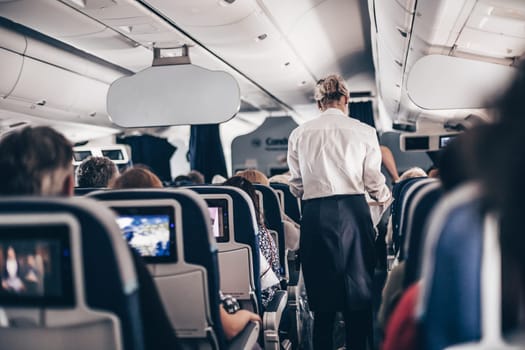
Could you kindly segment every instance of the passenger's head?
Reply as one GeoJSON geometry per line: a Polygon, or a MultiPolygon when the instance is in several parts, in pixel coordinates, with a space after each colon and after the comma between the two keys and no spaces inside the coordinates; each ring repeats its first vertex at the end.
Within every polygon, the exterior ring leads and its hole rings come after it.
{"type": "Polygon", "coordinates": [[[496,207],[501,217],[501,234],[502,254],[506,259],[510,259],[520,270],[521,282],[525,291],[525,255],[522,250],[525,245],[525,234],[523,234],[523,218],[525,211],[525,187],[524,183],[525,165],[525,114],[525,62],[521,62],[516,75],[511,85],[497,102],[497,112],[495,124],[489,128],[479,140],[477,157],[480,170],[480,175],[487,193],[488,204],[496,207]]]}
{"type": "Polygon", "coordinates": [[[253,169],[250,169],[246,170],[240,171],[236,173],[236,176],[240,176],[248,180],[253,184],[260,184],[268,186],[269,185],[269,181],[265,174],[257,170],[253,169]]]}
{"type": "Polygon", "coordinates": [[[223,176],[219,174],[217,174],[213,176],[211,183],[214,184],[223,184],[227,179],[223,176]]]}
{"type": "Polygon", "coordinates": [[[488,125],[480,125],[462,133],[450,142],[447,145],[441,152],[437,160],[439,172],[439,177],[445,191],[450,191],[454,189],[458,186],[468,181],[479,179],[481,172],[477,161],[478,155],[481,151],[478,146],[478,140],[483,139],[485,134],[492,128],[488,125]]]}
{"type": "Polygon", "coordinates": [[[136,166],[127,169],[109,185],[113,189],[123,189],[146,188],[162,188],[163,186],[162,181],[152,172],[146,168],[142,166],[136,166]]]}
{"type": "Polygon", "coordinates": [[[85,159],[79,166],[77,170],[77,181],[79,187],[107,187],[114,177],[118,176],[118,170],[114,162],[106,157],[93,157],[93,156],[85,159]]]}
{"type": "Polygon", "coordinates": [[[176,176],[173,181],[173,185],[176,186],[182,186],[189,185],[193,184],[189,176],[187,175],[182,174],[177,176],[176,176]]]}
{"type": "Polygon", "coordinates": [[[406,179],[413,178],[423,177],[427,177],[427,173],[422,169],[418,167],[412,167],[401,174],[398,181],[402,181],[406,179]]]}
{"type": "Polygon", "coordinates": [[[203,174],[197,170],[191,170],[187,175],[190,180],[193,184],[204,184],[205,182],[205,178],[203,174]]]}
{"type": "Polygon", "coordinates": [[[74,181],[73,167],[72,163],[73,155],[72,145],[63,135],[51,128],[42,127],[28,127],[9,133],[0,140],[0,194],[7,195],[73,195],[74,181]]]}
{"type": "Polygon", "coordinates": [[[240,176],[233,176],[224,182],[223,185],[228,186],[236,187],[241,189],[248,194],[251,199],[255,209],[256,218],[259,225],[262,225],[263,222],[261,214],[261,210],[254,186],[250,181],[240,176]]]}
{"type": "Polygon", "coordinates": [[[272,183],[280,183],[284,184],[289,185],[290,174],[291,173],[287,172],[286,173],[275,175],[269,178],[269,182],[272,183]]]}
{"type": "Polygon", "coordinates": [[[434,165],[432,165],[427,171],[428,177],[433,178],[439,178],[439,172],[438,168],[434,165]]]}
{"type": "Polygon", "coordinates": [[[314,97],[317,103],[318,108],[322,111],[324,111],[329,108],[337,108],[348,114],[349,90],[342,77],[335,75],[328,75],[328,76],[318,81],[314,93],[314,97]]]}

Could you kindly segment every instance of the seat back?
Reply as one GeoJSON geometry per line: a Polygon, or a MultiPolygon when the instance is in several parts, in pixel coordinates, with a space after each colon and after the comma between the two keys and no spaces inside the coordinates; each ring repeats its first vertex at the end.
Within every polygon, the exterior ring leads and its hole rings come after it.
{"type": "Polygon", "coordinates": [[[417,280],[421,269],[421,243],[425,241],[427,224],[431,212],[437,204],[443,193],[440,183],[436,181],[423,186],[415,195],[408,209],[406,231],[406,235],[402,249],[402,254],[405,259],[405,271],[404,284],[405,288],[417,280]]]}
{"type": "Polygon", "coordinates": [[[226,200],[228,207],[228,217],[229,225],[227,238],[217,242],[219,257],[220,285],[224,294],[230,294],[237,298],[244,308],[260,313],[262,304],[261,300],[259,252],[259,247],[257,239],[257,226],[255,218],[255,211],[250,197],[243,190],[233,187],[208,185],[210,186],[194,186],[188,188],[197,193],[206,200],[226,200]]]}
{"type": "Polygon", "coordinates": [[[263,208],[261,208],[263,211],[266,225],[268,229],[276,233],[276,238],[275,242],[277,246],[278,250],[282,276],[287,276],[287,269],[285,235],[283,222],[282,211],[278,195],[271,187],[259,184],[254,184],[256,191],[262,195],[263,208]]]}
{"type": "Polygon", "coordinates": [[[5,308],[10,324],[0,328],[2,347],[13,349],[37,348],[42,349],[143,349],[143,336],[138,297],[138,285],[130,250],[122,239],[112,213],[88,199],[13,197],[0,199],[0,236],[3,290],[0,294],[0,306],[5,308]],[[6,262],[9,254],[16,254],[16,264],[6,262]],[[9,253],[9,247],[13,247],[13,252],[9,253]]]}
{"type": "Polygon", "coordinates": [[[431,215],[423,250],[422,277],[421,290],[417,308],[416,317],[421,320],[422,340],[425,349],[442,349],[450,345],[481,339],[480,311],[480,281],[482,248],[483,208],[481,201],[481,187],[475,183],[461,187],[442,198],[431,215]]]}
{"type": "Polygon", "coordinates": [[[84,196],[92,192],[103,190],[106,188],[94,187],[75,187],[74,190],[74,195],[77,196],[84,196]]]}
{"type": "Polygon", "coordinates": [[[288,185],[280,183],[270,183],[270,185],[273,189],[282,193],[283,203],[284,210],[287,216],[289,217],[297,223],[300,223],[301,216],[299,203],[301,202],[291,193],[288,185]]]}
{"type": "Polygon", "coordinates": [[[523,341],[518,344],[509,345],[503,339],[501,329],[501,324],[502,312],[501,308],[502,302],[501,279],[502,281],[502,267],[501,254],[499,240],[499,225],[497,216],[491,213],[485,216],[483,226],[483,253],[481,269],[482,276],[480,280],[482,325],[482,336],[480,342],[474,342],[447,347],[446,350],[514,350],[523,349],[523,341]]]}
{"type": "MultiPolygon", "coordinates": [[[[226,343],[223,333],[219,310],[219,274],[217,258],[217,247],[211,232],[209,215],[205,202],[194,192],[183,189],[176,190],[164,189],[139,189],[135,190],[117,190],[92,193],[91,196],[103,201],[120,216],[122,230],[133,219],[141,224],[134,228],[135,235],[148,230],[156,231],[160,221],[164,233],[169,232],[170,238],[169,249],[167,246],[154,241],[149,241],[141,247],[151,248],[155,247],[155,254],[164,256],[144,258],[154,278],[170,320],[183,347],[202,349],[211,348],[216,349],[224,347],[226,343]],[[168,221],[161,219],[167,215],[171,217],[168,221]],[[147,226],[141,223],[147,222],[147,226]]],[[[142,237],[127,237],[132,245],[144,242],[142,237]]]]}
{"type": "Polygon", "coordinates": [[[395,211],[396,213],[396,222],[393,221],[393,233],[394,247],[400,261],[404,261],[404,256],[403,247],[406,234],[406,229],[408,222],[408,213],[410,205],[414,197],[421,188],[430,183],[439,181],[438,180],[429,178],[415,178],[414,181],[408,182],[403,186],[396,200],[397,204],[395,211]]]}

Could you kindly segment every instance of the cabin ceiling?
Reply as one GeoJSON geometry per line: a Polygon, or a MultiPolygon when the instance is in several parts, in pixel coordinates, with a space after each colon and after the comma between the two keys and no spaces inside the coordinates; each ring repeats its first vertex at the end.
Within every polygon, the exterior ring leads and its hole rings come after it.
{"type": "Polygon", "coordinates": [[[260,110],[294,112],[294,106],[311,105],[315,82],[321,77],[332,72],[340,74],[349,82],[352,91],[374,90],[374,71],[371,59],[369,20],[366,0],[316,0],[285,2],[278,0],[239,0],[235,1],[211,0],[155,0],[139,1],[117,0],[14,0],[0,3],[1,16],[94,55],[131,71],[137,71],[151,65],[153,47],[174,48],[186,44],[191,46],[190,55],[193,63],[209,68],[229,71],[238,79],[244,104],[260,110]]]}
{"type": "MultiPolygon", "coordinates": [[[[66,70],[94,80],[89,86],[97,86],[98,91],[83,102],[78,99],[82,96],[81,83],[66,94],[72,101],[55,101],[64,90],[63,86],[50,85],[30,92],[30,79],[23,85],[5,89],[8,93],[0,103],[0,109],[42,118],[51,118],[112,127],[105,111],[105,92],[110,82],[120,76],[141,70],[151,65],[153,47],[168,49],[189,45],[192,62],[209,69],[229,71],[237,80],[241,88],[243,120],[249,121],[251,116],[259,124],[261,113],[291,114],[305,121],[316,114],[312,93],[316,80],[330,73],[338,73],[346,79],[352,92],[368,91],[377,98],[380,117],[379,129],[389,129],[393,121],[415,123],[420,119],[441,121],[448,118],[462,118],[473,110],[433,110],[423,109],[414,104],[407,89],[407,80],[412,68],[424,56],[434,54],[465,58],[502,65],[513,65],[525,51],[525,0],[294,0],[51,0],[0,0],[0,17],[29,28],[108,62],[97,69],[96,64],[88,62],[42,49],[45,45],[35,40],[14,43],[0,31],[0,47],[16,52],[66,70]],[[14,96],[28,91],[27,96],[14,96]]],[[[7,79],[0,83],[0,94],[3,85],[16,84],[16,74],[7,74],[7,79]]]]}
{"type": "MultiPolygon", "coordinates": [[[[462,118],[471,113],[486,113],[482,110],[465,109],[445,110],[430,110],[420,108],[413,103],[407,90],[407,81],[412,69],[418,61],[427,55],[438,54],[505,66],[515,65],[525,52],[525,0],[399,0],[393,1],[369,0],[372,18],[372,36],[376,76],[381,78],[377,80],[380,109],[388,120],[415,123],[420,119],[441,121],[445,118],[462,118]]],[[[475,93],[483,98],[490,99],[497,91],[491,90],[489,86],[480,86],[473,80],[470,89],[463,92],[466,101],[475,93]]],[[[493,76],[495,81],[503,77],[493,76]]]]}

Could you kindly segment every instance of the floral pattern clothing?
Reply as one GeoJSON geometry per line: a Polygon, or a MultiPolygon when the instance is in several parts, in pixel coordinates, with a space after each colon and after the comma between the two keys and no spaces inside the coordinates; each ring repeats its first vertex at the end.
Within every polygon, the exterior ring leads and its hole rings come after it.
{"type": "Polygon", "coordinates": [[[263,226],[258,226],[258,231],[257,235],[260,249],[262,253],[267,260],[272,269],[278,278],[280,278],[280,269],[279,254],[275,243],[273,238],[267,228],[263,226]]]}
{"type": "MultiPolygon", "coordinates": [[[[277,248],[273,238],[267,228],[263,226],[259,225],[257,235],[259,243],[259,247],[263,255],[266,259],[271,267],[276,276],[280,279],[280,267],[279,256],[277,248]]],[[[273,298],[276,291],[280,289],[280,285],[275,285],[265,289],[261,293],[261,297],[264,309],[268,304],[273,298]]]]}

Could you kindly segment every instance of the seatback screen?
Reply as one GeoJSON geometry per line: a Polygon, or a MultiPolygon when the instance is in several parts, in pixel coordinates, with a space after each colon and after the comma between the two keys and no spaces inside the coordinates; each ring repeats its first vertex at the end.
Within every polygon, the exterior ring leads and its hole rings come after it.
{"type": "Polygon", "coordinates": [[[136,207],[132,208],[124,207],[112,207],[117,213],[117,222],[122,232],[124,238],[132,248],[136,250],[146,261],[151,263],[170,262],[176,261],[174,212],[173,207],[136,207]]]}
{"type": "Polygon", "coordinates": [[[39,226],[6,226],[0,227],[0,304],[26,307],[33,306],[37,307],[54,305],[59,306],[74,306],[71,254],[68,225],[39,226]]]}
{"type": "Polygon", "coordinates": [[[212,231],[214,236],[218,242],[227,242],[229,239],[229,226],[228,207],[226,199],[206,199],[212,227],[212,231]]]}

